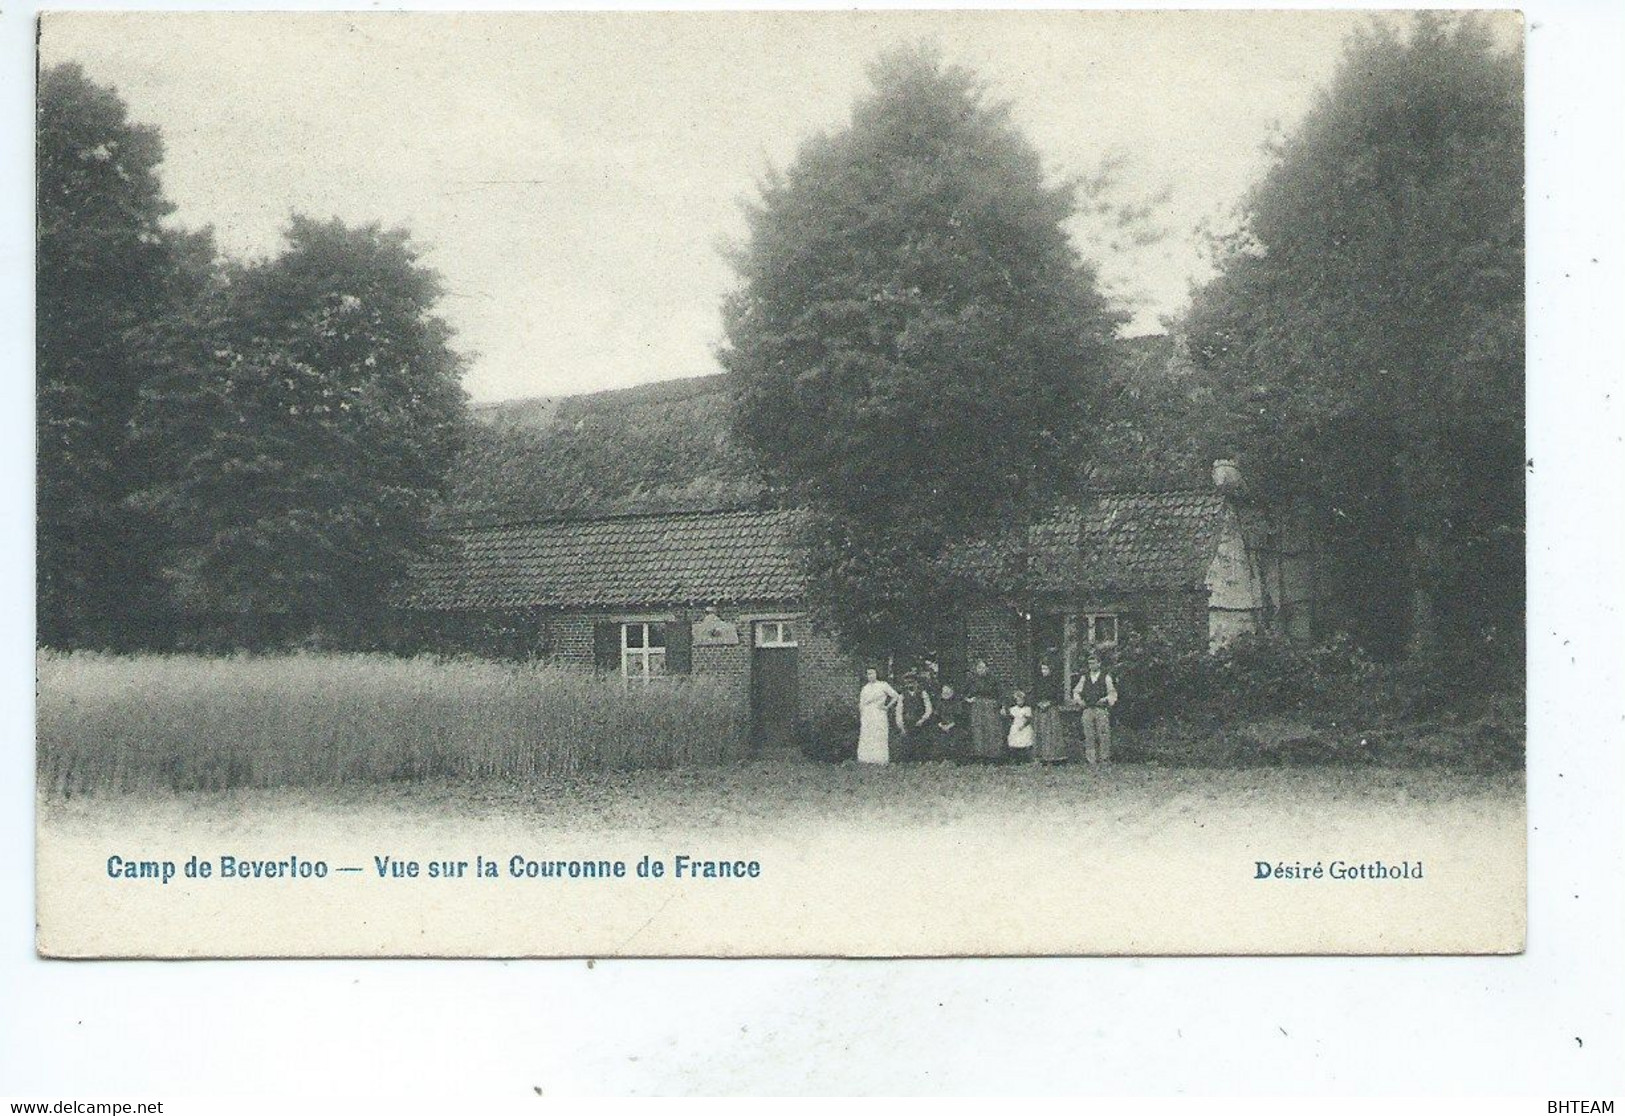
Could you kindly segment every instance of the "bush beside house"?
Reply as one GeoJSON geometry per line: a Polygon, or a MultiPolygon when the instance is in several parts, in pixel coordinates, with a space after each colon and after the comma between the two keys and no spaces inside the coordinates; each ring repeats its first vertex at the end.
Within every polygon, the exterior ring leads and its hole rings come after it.
{"type": "Polygon", "coordinates": [[[1522,640],[1494,632],[1478,645],[1386,663],[1375,661],[1345,637],[1308,647],[1269,635],[1245,635],[1210,651],[1181,650],[1156,641],[1129,641],[1116,653],[1114,669],[1121,695],[1116,719],[1123,731],[1122,757],[1174,763],[1264,763],[1347,762],[1409,766],[1439,764],[1467,767],[1522,767],[1525,729],[1522,640]]]}

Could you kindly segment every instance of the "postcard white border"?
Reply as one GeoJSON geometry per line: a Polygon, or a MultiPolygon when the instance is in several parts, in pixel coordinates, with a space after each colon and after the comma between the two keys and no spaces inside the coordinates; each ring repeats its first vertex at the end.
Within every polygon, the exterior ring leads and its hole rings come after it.
{"type": "MultiPolygon", "coordinates": [[[[451,962],[49,963],[33,958],[32,803],[32,357],[31,260],[31,3],[0,11],[0,364],[1,531],[5,534],[4,713],[9,744],[0,760],[0,988],[0,1080],[61,1094],[184,1092],[384,1093],[375,1070],[418,1091],[471,1095],[539,1085],[554,1093],[680,1089],[711,1091],[1067,1091],[1090,1093],[1474,1092],[1582,1095],[1620,1092],[1625,1025],[1615,998],[1625,979],[1621,804],[1625,765],[1619,697],[1625,655],[1620,478],[1625,475],[1618,326],[1625,245],[1619,215],[1624,16],[1601,1],[1524,3],[1529,22],[1530,536],[1531,735],[1528,780],[1531,830],[1529,953],[1515,958],[840,962],[451,962]]],[[[178,7],[175,2],[70,7],[178,7]]],[[[245,6],[320,9],[322,4],[283,3],[245,6]]]]}

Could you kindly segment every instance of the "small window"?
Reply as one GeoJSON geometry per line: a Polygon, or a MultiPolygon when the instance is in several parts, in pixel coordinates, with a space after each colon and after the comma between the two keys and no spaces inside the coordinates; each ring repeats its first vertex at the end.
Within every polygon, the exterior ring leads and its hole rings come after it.
{"type": "Polygon", "coordinates": [[[622,676],[629,682],[643,682],[664,676],[666,672],[665,632],[662,623],[630,622],[621,625],[622,639],[622,676]]]}
{"type": "Polygon", "coordinates": [[[1110,614],[1100,614],[1091,618],[1093,627],[1093,642],[1098,646],[1116,644],[1118,640],[1117,625],[1117,616],[1110,614]]]}
{"type": "Polygon", "coordinates": [[[1079,640],[1087,647],[1102,647],[1115,645],[1118,641],[1118,616],[1113,613],[1087,613],[1076,616],[1076,630],[1079,640]]]}
{"type": "Polygon", "coordinates": [[[774,620],[770,621],[758,621],[755,625],[755,646],[762,648],[781,647],[796,647],[797,643],[794,622],[787,620],[774,620]]]}

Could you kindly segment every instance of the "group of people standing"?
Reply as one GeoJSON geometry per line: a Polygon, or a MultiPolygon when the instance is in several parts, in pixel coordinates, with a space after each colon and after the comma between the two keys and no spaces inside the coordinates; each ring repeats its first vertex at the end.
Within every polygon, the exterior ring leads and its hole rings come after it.
{"type": "Polygon", "coordinates": [[[857,754],[859,763],[884,764],[900,760],[948,760],[971,763],[1064,762],[1072,755],[1068,721],[1077,716],[1082,756],[1090,764],[1111,761],[1110,711],[1118,699],[1116,684],[1097,652],[1090,651],[1083,670],[1070,688],[1048,662],[1042,662],[1032,694],[1021,688],[1007,690],[982,659],[978,659],[962,690],[939,679],[933,662],[903,676],[901,691],[882,678],[877,668],[868,668],[859,696],[859,736],[857,754]]]}

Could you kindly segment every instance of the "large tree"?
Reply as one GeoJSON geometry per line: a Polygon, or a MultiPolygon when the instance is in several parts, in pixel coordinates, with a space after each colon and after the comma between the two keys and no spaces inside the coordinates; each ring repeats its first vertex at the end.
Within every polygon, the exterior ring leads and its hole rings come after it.
{"type": "Polygon", "coordinates": [[[1266,492],[1311,510],[1328,541],[1334,616],[1375,651],[1388,652],[1492,627],[1521,631],[1523,600],[1523,139],[1521,63],[1516,51],[1497,46],[1486,22],[1423,13],[1402,30],[1379,24],[1354,38],[1336,78],[1307,117],[1280,145],[1272,165],[1246,203],[1244,224],[1229,243],[1219,276],[1196,298],[1188,323],[1192,352],[1228,413],[1228,432],[1266,492]]]}
{"type": "Polygon", "coordinates": [[[179,609],[213,638],[241,645],[320,633],[342,642],[364,641],[406,566],[428,543],[428,513],[463,437],[467,403],[459,381],[463,362],[450,346],[450,329],[433,311],[442,288],[404,232],[295,218],[287,233],[288,249],[274,259],[229,270],[171,350],[176,355],[164,374],[149,381],[137,413],[136,440],[161,464],[136,502],[163,522],[168,543],[163,570],[179,609]]]}
{"type": "Polygon", "coordinates": [[[1049,182],[1038,154],[1012,124],[1007,106],[993,101],[975,75],[925,47],[888,54],[871,67],[872,92],[857,103],[848,126],[805,142],[788,170],[768,177],[749,211],[749,240],[734,256],[741,283],[725,309],[726,343],[720,355],[733,391],[737,432],[787,497],[811,507],[812,604],[853,649],[899,647],[931,638],[932,621],[952,609],[952,582],[936,561],[951,542],[997,527],[1068,488],[1084,463],[1092,404],[1118,320],[1062,227],[1074,211],[1076,184],[1049,182]]]}
{"type": "Polygon", "coordinates": [[[173,207],[164,198],[158,176],[163,147],[155,129],[130,123],[125,105],[112,89],[92,83],[78,65],[65,64],[41,72],[38,89],[37,152],[37,374],[38,630],[46,644],[130,647],[161,640],[151,552],[152,525],[125,503],[143,480],[144,465],[126,436],[141,386],[163,356],[160,339],[166,320],[196,295],[208,272],[212,251],[206,236],[180,234],[162,223],[173,207]]]}

